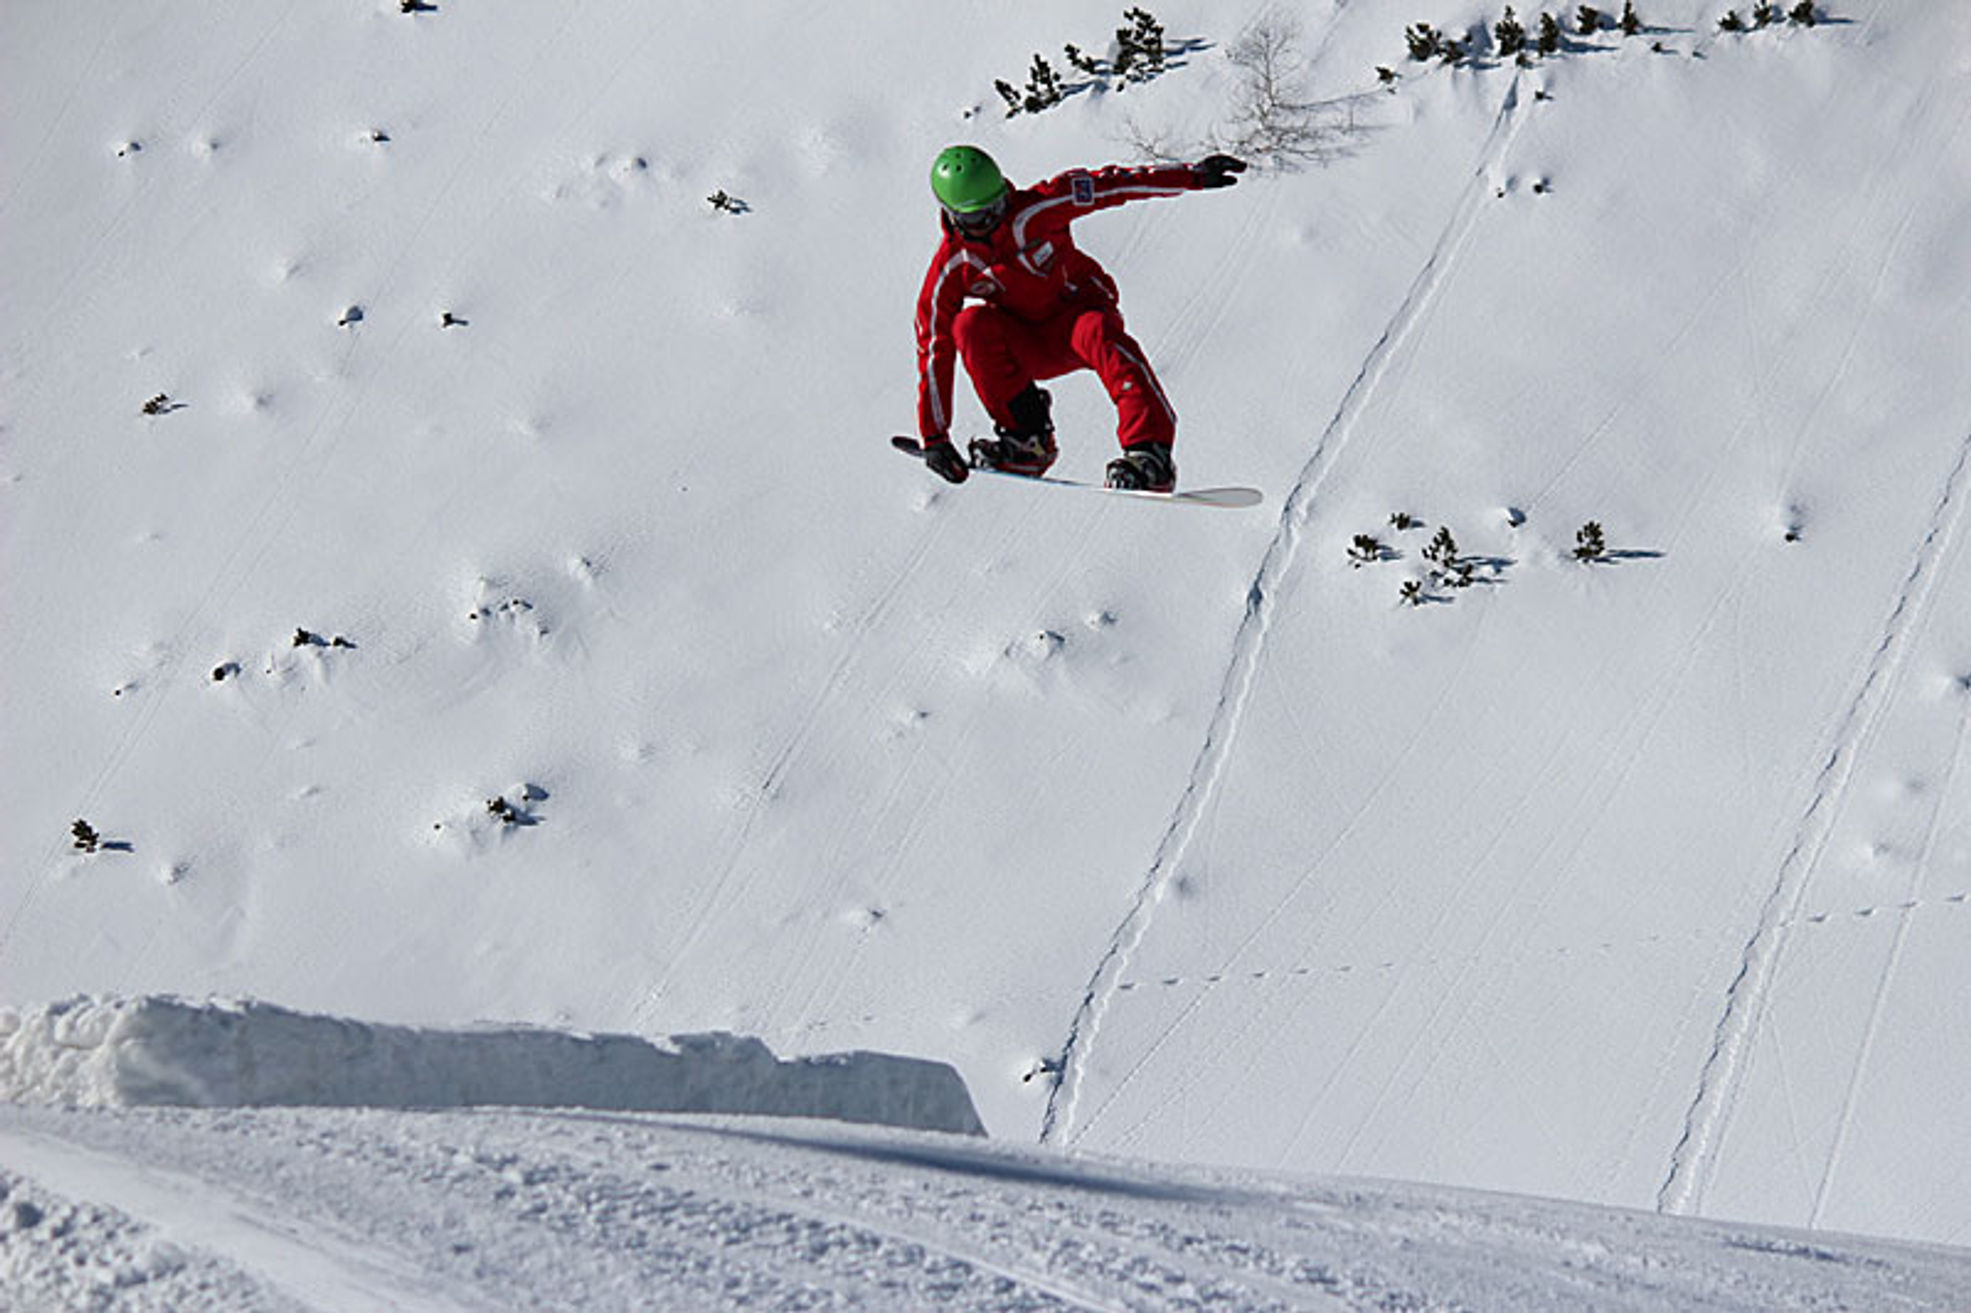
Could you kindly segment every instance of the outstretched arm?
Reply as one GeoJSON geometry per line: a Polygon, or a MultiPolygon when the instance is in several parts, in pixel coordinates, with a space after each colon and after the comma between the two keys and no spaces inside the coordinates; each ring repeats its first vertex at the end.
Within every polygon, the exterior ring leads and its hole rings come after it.
{"type": "Polygon", "coordinates": [[[1075,169],[1051,178],[1031,189],[1044,198],[1038,210],[1066,207],[1070,218],[1139,200],[1178,195],[1189,191],[1230,186],[1247,167],[1246,161],[1224,154],[1213,154],[1194,164],[1155,166],[1109,166],[1096,170],[1075,169]]]}

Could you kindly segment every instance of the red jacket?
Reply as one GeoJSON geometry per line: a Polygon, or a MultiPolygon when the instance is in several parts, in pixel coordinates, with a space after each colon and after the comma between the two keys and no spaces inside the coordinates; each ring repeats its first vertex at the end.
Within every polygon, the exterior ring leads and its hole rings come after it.
{"type": "Polygon", "coordinates": [[[1011,190],[1006,215],[987,237],[968,238],[945,219],[944,235],[924,280],[916,311],[919,432],[925,439],[949,434],[955,354],[952,324],[967,297],[980,299],[1023,320],[1038,324],[1074,304],[1113,305],[1118,297],[1114,281],[1094,259],[1074,246],[1069,227],[1075,219],[1136,200],[1174,195],[1199,188],[1198,176],[1190,164],[1164,167],[1108,167],[1095,171],[1075,169],[1030,187],[1011,190]]]}

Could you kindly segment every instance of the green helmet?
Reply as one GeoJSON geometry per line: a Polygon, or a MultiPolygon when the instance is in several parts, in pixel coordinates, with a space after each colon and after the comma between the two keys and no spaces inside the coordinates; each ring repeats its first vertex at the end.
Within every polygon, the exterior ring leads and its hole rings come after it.
{"type": "Polygon", "coordinates": [[[1007,189],[1007,184],[997,165],[988,154],[974,146],[961,145],[945,148],[936,158],[931,173],[932,190],[941,204],[954,213],[963,214],[985,209],[1001,198],[1007,189]]]}

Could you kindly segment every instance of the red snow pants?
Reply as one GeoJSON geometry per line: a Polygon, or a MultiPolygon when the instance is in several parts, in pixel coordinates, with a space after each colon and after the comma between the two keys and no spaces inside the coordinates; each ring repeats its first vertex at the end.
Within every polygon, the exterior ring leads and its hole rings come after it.
{"type": "Polygon", "coordinates": [[[1085,369],[1094,370],[1117,408],[1117,438],[1124,448],[1144,443],[1173,444],[1177,417],[1137,342],[1126,331],[1121,313],[1113,306],[1071,306],[1039,324],[1023,320],[991,305],[973,305],[960,312],[952,325],[956,345],[981,403],[997,425],[1014,426],[1006,404],[1030,384],[1085,369]]]}

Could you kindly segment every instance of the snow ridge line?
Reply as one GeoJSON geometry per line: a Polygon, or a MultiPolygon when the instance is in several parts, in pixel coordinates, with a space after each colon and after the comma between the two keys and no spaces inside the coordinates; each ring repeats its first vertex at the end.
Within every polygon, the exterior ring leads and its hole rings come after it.
{"type": "Polygon", "coordinates": [[[1249,589],[1244,614],[1234,638],[1230,663],[1202,746],[1169,825],[1159,841],[1146,876],[1091,975],[1052,1070],[1053,1079],[1038,1139],[1043,1144],[1071,1142],[1085,1067],[1104,1018],[1213,797],[1233,740],[1242,724],[1279,595],[1296,562],[1317,493],[1396,354],[1425,315],[1474,229],[1491,174],[1518,132],[1521,76],[1515,71],[1471,177],[1437,243],[1355,376],[1284,501],[1279,524],[1249,589]]]}
{"type": "Polygon", "coordinates": [[[1808,884],[1824,850],[1862,745],[1887,706],[1887,691],[1907,655],[1907,637],[1927,608],[1937,573],[1935,565],[1948,546],[1964,513],[1960,485],[1971,462],[1971,434],[1966,434],[1943,489],[1856,694],[1844,712],[1831,749],[1816,778],[1815,787],[1742,954],[1738,972],[1727,989],[1723,1009],[1656,1202],[1657,1212],[1689,1214],[1702,1209],[1715,1154],[1733,1113],[1741,1070],[1767,1010],[1773,979],[1787,941],[1788,928],[1797,923],[1808,884]]]}

